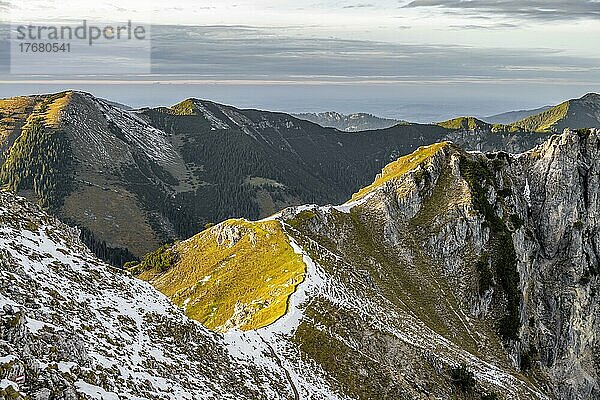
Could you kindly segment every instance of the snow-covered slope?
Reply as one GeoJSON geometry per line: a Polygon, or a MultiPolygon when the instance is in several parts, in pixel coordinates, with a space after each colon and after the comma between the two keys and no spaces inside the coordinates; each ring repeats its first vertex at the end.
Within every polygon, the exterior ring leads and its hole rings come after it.
{"type": "MultiPolygon", "coordinates": [[[[94,257],[77,238],[78,232],[60,223],[23,199],[6,192],[0,192],[0,398],[65,399],[291,399],[296,389],[284,365],[270,352],[267,342],[258,345],[264,351],[258,351],[251,344],[241,340],[226,340],[188,319],[165,297],[149,285],[103,263],[94,257]]],[[[329,393],[325,385],[312,380],[316,393],[329,393]]],[[[310,378],[315,369],[307,368],[303,376],[310,378]]],[[[327,395],[302,398],[331,398],[327,395]]]]}

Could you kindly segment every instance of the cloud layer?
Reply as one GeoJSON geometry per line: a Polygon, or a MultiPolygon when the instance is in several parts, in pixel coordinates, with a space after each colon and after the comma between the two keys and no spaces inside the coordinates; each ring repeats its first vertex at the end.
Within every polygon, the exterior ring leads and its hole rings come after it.
{"type": "MultiPolygon", "coordinates": [[[[600,56],[578,56],[562,51],[545,48],[503,48],[454,45],[406,44],[332,38],[307,38],[287,36],[270,28],[243,26],[163,26],[152,27],[152,79],[159,81],[179,80],[208,81],[263,81],[289,83],[333,83],[337,84],[358,83],[384,84],[389,83],[434,84],[520,81],[529,84],[551,80],[565,83],[600,82],[600,56]]],[[[7,39],[8,27],[0,25],[0,74],[7,73],[10,56],[7,39]]],[[[129,57],[117,57],[116,53],[111,62],[115,78],[130,65],[148,61],[142,59],[136,60],[133,54],[129,57]]],[[[100,61],[107,56],[105,51],[98,54],[100,61]]],[[[50,73],[43,66],[39,73],[50,73]]],[[[145,79],[128,76],[122,79],[145,79]]]]}
{"type": "Polygon", "coordinates": [[[336,82],[359,81],[388,82],[405,81],[423,82],[438,81],[495,81],[520,79],[530,81],[549,79],[566,80],[584,80],[600,82],[600,57],[578,57],[552,49],[517,49],[479,48],[457,45],[395,44],[363,40],[303,38],[284,36],[267,28],[251,27],[210,27],[154,26],[153,31],[153,72],[163,75],[184,75],[220,79],[295,80],[299,81],[324,80],[336,82]]]}
{"type": "Polygon", "coordinates": [[[474,14],[488,13],[504,15],[510,17],[553,21],[558,20],[581,19],[600,19],[600,3],[596,0],[574,0],[570,1],[552,0],[535,0],[531,1],[511,0],[414,0],[405,6],[409,8],[424,7],[437,7],[452,12],[468,12],[474,14]]]}

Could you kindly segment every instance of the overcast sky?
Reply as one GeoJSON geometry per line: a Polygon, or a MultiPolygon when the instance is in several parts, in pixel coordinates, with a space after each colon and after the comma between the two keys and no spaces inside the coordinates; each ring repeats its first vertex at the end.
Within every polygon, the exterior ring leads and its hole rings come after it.
{"type": "MultiPolygon", "coordinates": [[[[152,75],[119,75],[119,61],[125,66],[137,61],[121,58],[112,61],[117,72],[111,76],[50,76],[12,75],[0,68],[0,98],[25,91],[49,91],[66,87],[84,88],[115,99],[138,105],[166,104],[183,96],[208,97],[237,105],[293,111],[336,109],[343,112],[366,111],[398,117],[424,120],[457,113],[484,114],[514,108],[541,106],[600,89],[600,2],[595,0],[560,1],[472,0],[358,1],[232,0],[207,1],[185,0],[170,3],[163,0],[105,1],[69,1],[35,0],[9,2],[0,0],[0,14],[5,22],[38,22],[42,20],[82,20],[116,22],[131,20],[152,24],[152,75]]],[[[8,59],[8,47],[0,45],[0,61],[8,59]]]]}

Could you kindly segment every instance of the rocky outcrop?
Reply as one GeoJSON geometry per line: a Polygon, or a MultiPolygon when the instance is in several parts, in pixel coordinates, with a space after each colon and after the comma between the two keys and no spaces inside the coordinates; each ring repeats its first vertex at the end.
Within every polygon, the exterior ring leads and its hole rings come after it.
{"type": "MultiPolygon", "coordinates": [[[[409,345],[426,351],[429,365],[466,363],[474,372],[482,394],[488,391],[510,398],[588,399],[600,396],[598,339],[599,325],[598,278],[600,139],[598,130],[566,131],[531,151],[515,156],[504,153],[467,153],[449,144],[412,170],[373,189],[367,200],[346,208],[315,208],[310,216],[299,214],[288,216],[296,240],[305,244],[314,260],[325,268],[337,286],[335,296],[329,287],[324,292],[330,308],[315,307],[311,317],[300,326],[299,343],[307,340],[306,334],[317,335],[324,332],[314,321],[331,320],[329,313],[350,315],[345,317],[357,321],[350,328],[352,339],[343,340],[348,352],[358,351],[399,374],[406,370],[402,363],[382,358],[380,354],[409,345]],[[518,379],[509,384],[490,381],[490,364],[518,379]],[[367,343],[375,332],[387,332],[387,343],[376,349],[367,343]],[[417,333],[395,319],[395,314],[404,322],[412,319],[422,327],[417,333]],[[417,347],[416,337],[424,342],[417,347]],[[366,316],[376,316],[376,323],[366,316]]],[[[429,395],[448,396],[440,389],[411,392],[399,382],[398,393],[410,393],[415,398],[429,395]]],[[[427,363],[414,348],[404,357],[415,365],[427,363]]],[[[438,372],[424,379],[438,381],[444,376],[438,372]]],[[[369,398],[359,391],[357,397],[369,398]]]]}
{"type": "MultiPolygon", "coordinates": [[[[517,159],[521,179],[516,187],[526,195],[528,218],[534,238],[534,244],[520,250],[525,261],[520,269],[521,289],[523,294],[521,339],[527,345],[530,356],[550,376],[556,397],[564,399],[587,399],[600,397],[600,299],[598,295],[600,264],[600,131],[594,130],[590,132],[569,132],[556,136],[534,151],[517,159]]],[[[523,242],[522,238],[515,238],[516,248],[523,242]]]]}

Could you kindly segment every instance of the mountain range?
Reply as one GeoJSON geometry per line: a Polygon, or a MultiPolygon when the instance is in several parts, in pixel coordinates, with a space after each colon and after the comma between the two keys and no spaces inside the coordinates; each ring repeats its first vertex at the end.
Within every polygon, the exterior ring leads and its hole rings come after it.
{"type": "Polygon", "coordinates": [[[600,118],[600,95],[594,93],[590,93],[578,99],[572,99],[550,108],[540,113],[529,116],[512,124],[526,130],[532,130],[540,132],[560,132],[566,128],[576,129],[592,127],[597,125],[600,118]]]}
{"type": "Polygon", "coordinates": [[[553,107],[551,106],[546,106],[535,109],[529,110],[525,110],[511,111],[498,114],[480,118],[487,123],[494,124],[503,124],[508,125],[530,116],[541,113],[553,107]]]}
{"type": "Polygon", "coordinates": [[[469,152],[448,140],[424,146],[387,164],[378,175],[339,205],[305,205],[289,207],[263,220],[228,219],[176,244],[162,246],[122,270],[99,261],[80,241],[79,232],[9,191],[0,193],[0,291],[1,312],[0,373],[2,395],[9,398],[160,399],[502,399],[590,399],[599,397],[600,303],[598,299],[600,236],[598,225],[600,158],[600,130],[583,128],[554,135],[535,148],[515,155],[504,152],[469,152]]]}
{"type": "Polygon", "coordinates": [[[597,95],[589,95],[580,101],[568,101],[570,111],[552,123],[553,129],[543,127],[566,106],[538,117],[543,123],[538,127],[530,120],[511,125],[495,125],[464,117],[438,124],[402,123],[389,128],[363,132],[346,132],[321,126],[286,114],[248,109],[244,110],[203,100],[189,99],[172,106],[131,110],[81,92],[70,91],[54,94],[0,99],[0,181],[4,186],[41,205],[64,222],[81,229],[84,242],[100,257],[119,267],[167,243],[187,238],[211,225],[229,218],[262,219],[286,207],[310,203],[333,204],[342,202],[369,182],[385,165],[423,145],[451,141],[467,150],[522,152],[546,140],[554,130],[578,120],[592,125],[597,95]]]}
{"type": "MultiPolygon", "coordinates": [[[[583,128],[594,126],[598,123],[598,107],[599,99],[597,94],[589,93],[581,98],[568,100],[556,106],[546,106],[529,110],[511,111],[480,118],[468,117],[472,122],[477,120],[479,125],[485,124],[499,127],[506,126],[527,131],[550,132],[557,133],[566,128],[583,128]]],[[[310,121],[325,127],[332,127],[342,131],[355,132],[359,131],[383,129],[408,122],[400,120],[384,118],[365,113],[358,113],[345,115],[333,111],[329,112],[293,114],[298,118],[310,121]]],[[[445,122],[464,120],[465,116],[445,122]]]]}
{"type": "Polygon", "coordinates": [[[312,122],[324,127],[330,127],[335,128],[341,131],[350,132],[356,132],[370,130],[385,129],[399,124],[405,122],[400,120],[377,117],[371,114],[365,113],[342,114],[332,111],[328,112],[316,113],[305,113],[293,114],[294,117],[312,122]]]}
{"type": "Polygon", "coordinates": [[[264,221],[228,220],[172,247],[164,248],[131,269],[133,273],[162,291],[191,318],[218,332],[261,330],[291,312],[284,306],[294,295],[308,299],[290,342],[299,346],[301,357],[310,359],[325,371],[329,384],[351,398],[462,398],[460,392],[473,398],[539,398],[584,399],[600,397],[599,374],[598,298],[599,244],[597,217],[599,203],[600,130],[567,132],[522,155],[468,153],[448,141],[426,146],[387,165],[371,185],[364,187],[339,207],[310,205],[287,209],[264,221]],[[473,374],[473,381],[465,384],[453,369],[463,366],[473,374]],[[462,388],[447,384],[456,380],[462,388]]]}

